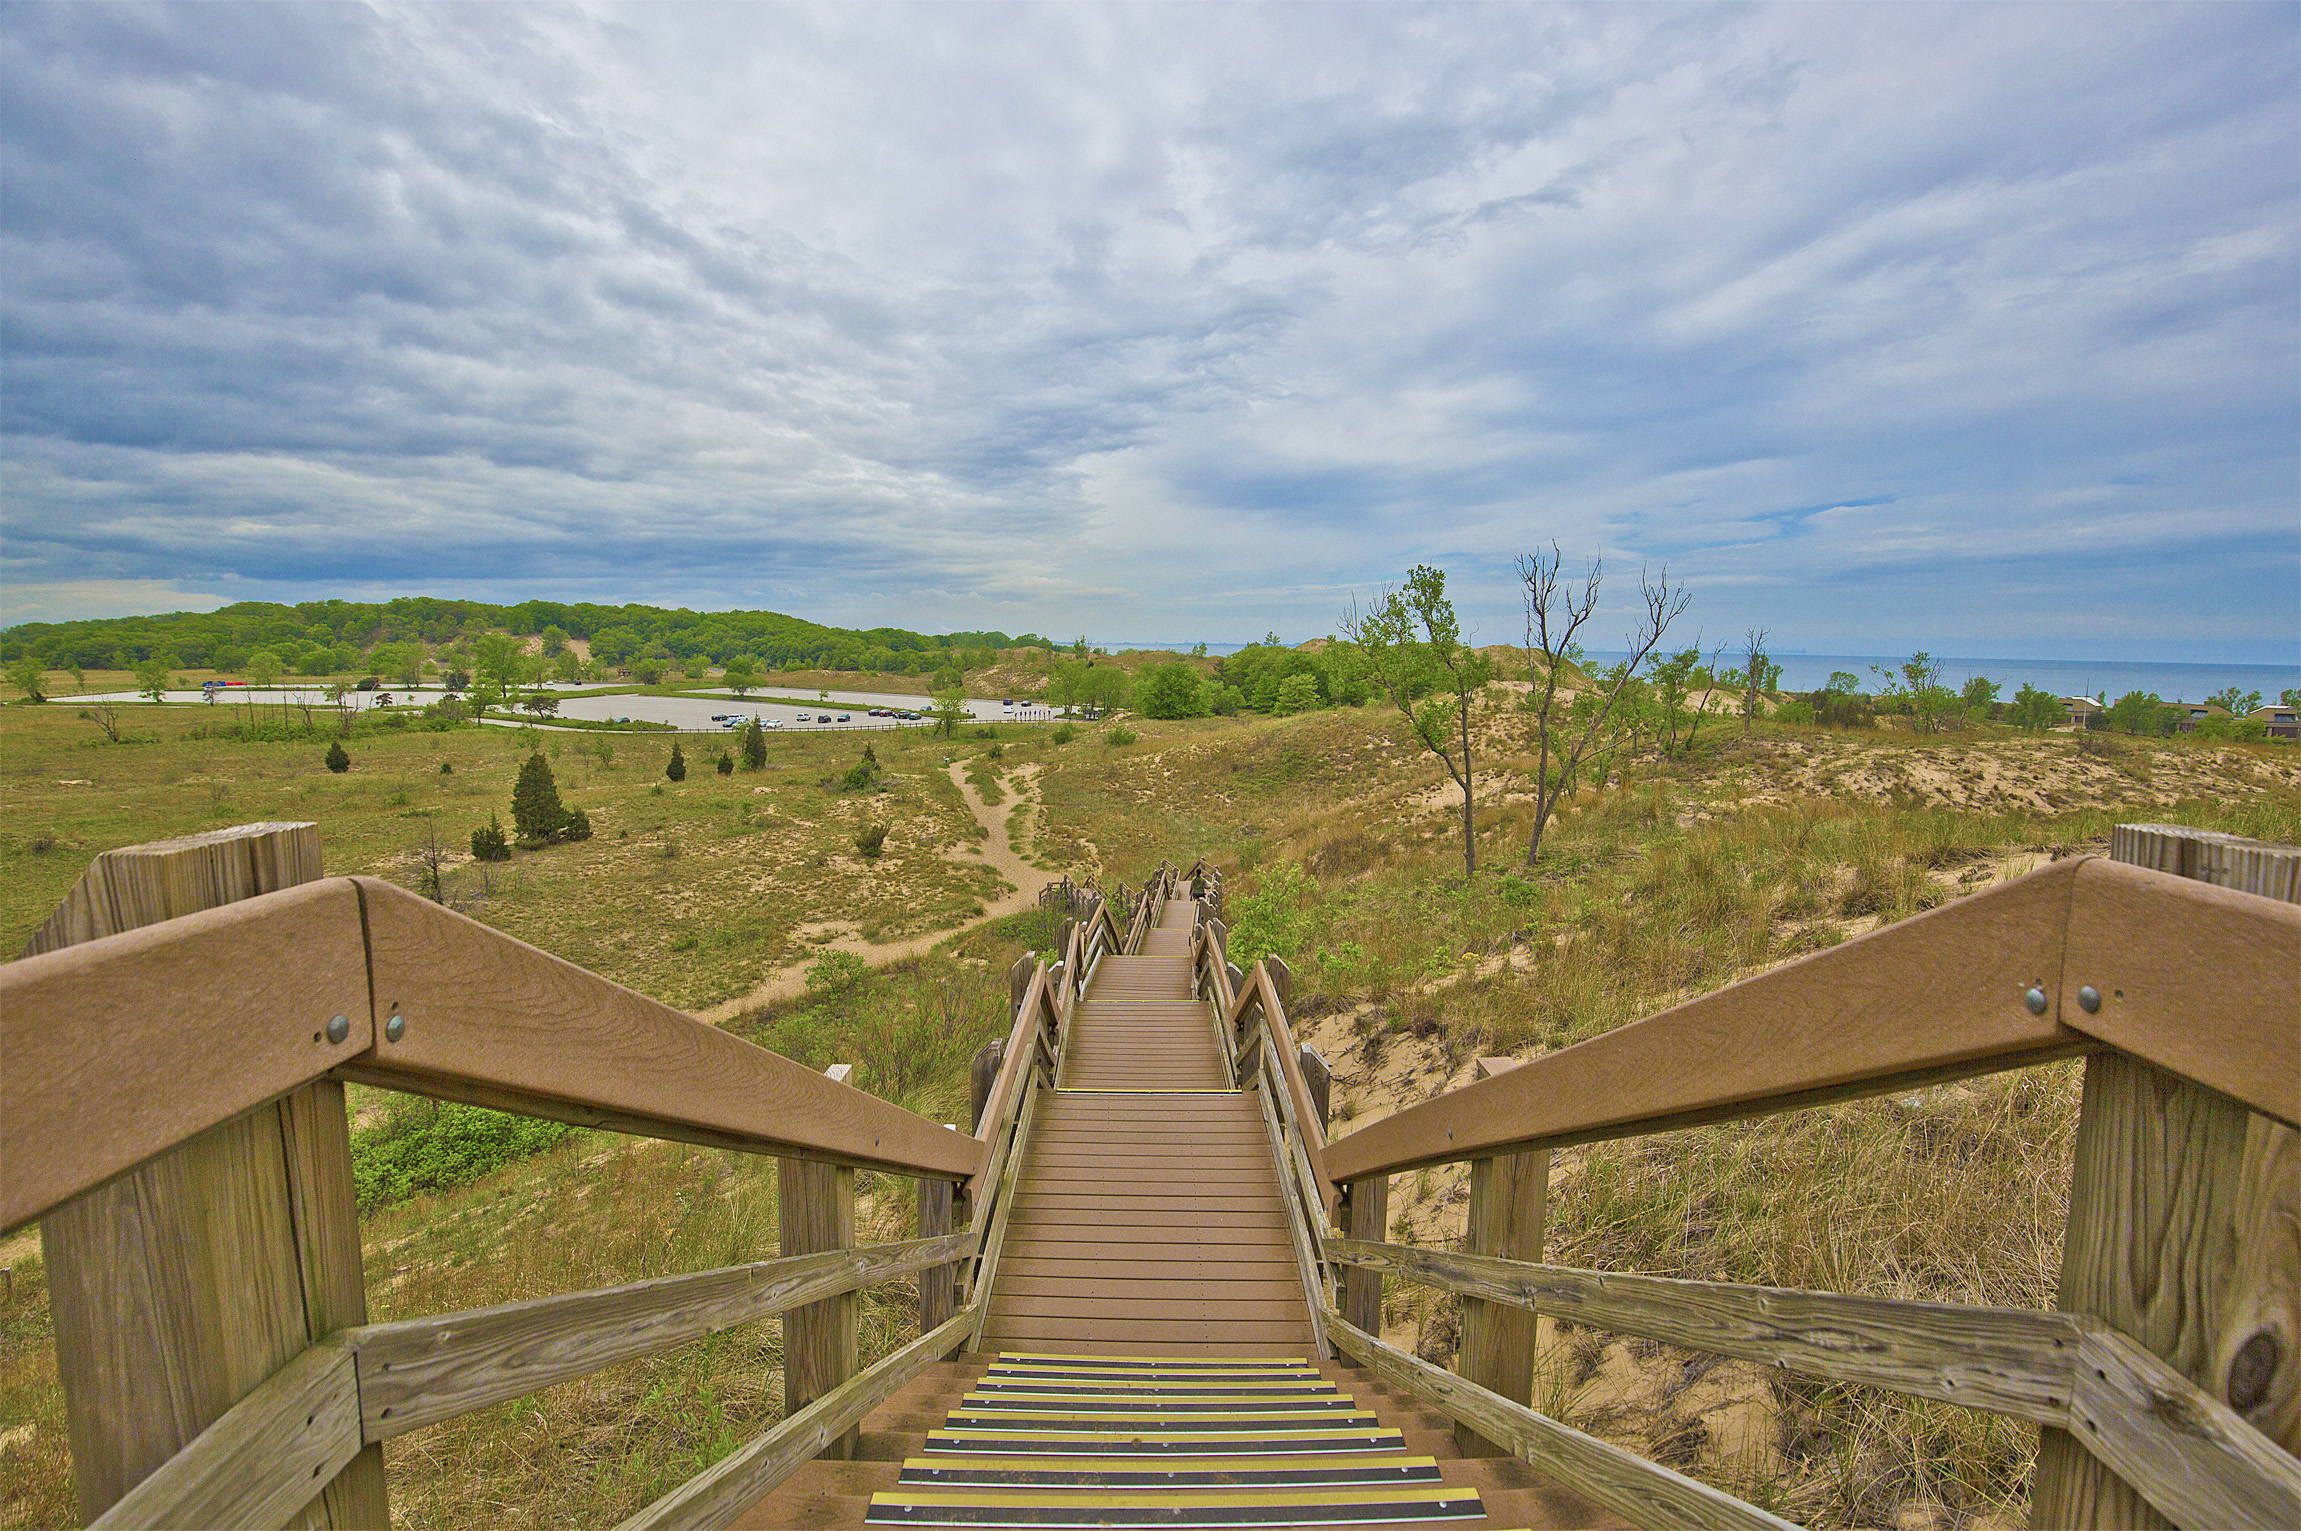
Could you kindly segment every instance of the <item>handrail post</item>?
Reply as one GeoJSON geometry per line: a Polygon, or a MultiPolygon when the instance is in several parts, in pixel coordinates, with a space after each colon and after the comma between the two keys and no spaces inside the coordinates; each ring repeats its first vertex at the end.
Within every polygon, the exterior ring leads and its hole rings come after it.
{"type": "MultiPolygon", "coordinates": [[[[323,1079],[195,1138],[51,1211],[41,1224],[80,1514],[91,1521],[171,1458],[244,1396],[330,1332],[366,1322],[365,1297],[343,1085],[323,1079]]],[[[315,880],[323,874],[316,824],[262,823],[102,853],[30,945],[45,952],[315,880]]],[[[298,1524],[381,1527],[389,1521],[382,1448],[371,1444],[319,1490],[298,1524]]]]}
{"type": "MultiPolygon", "coordinates": [[[[956,1313],[957,1264],[922,1269],[917,1279],[921,1334],[928,1332],[950,1319],[956,1313]]],[[[917,1237],[921,1239],[940,1237],[953,1232],[956,1188],[952,1181],[937,1179],[917,1180],[917,1237]]]]}
{"type": "MultiPolygon", "coordinates": [[[[2301,1281],[2301,1251],[2276,1231],[2301,1202],[2301,1135],[2211,1090],[2121,1053],[2104,1051],[2087,1059],[2057,1306],[2103,1319],[2256,1424],[2289,1451],[2301,1453],[2301,1361],[2278,1305],[2301,1281]]],[[[2030,1523],[2038,1527],[2162,1527],[2174,1524],[2066,1431],[2042,1427],[2030,1523]]],[[[2293,850],[2167,826],[2120,825],[2112,838],[2112,858],[2259,894],[2294,900],[2293,850]]],[[[2095,980],[2072,969],[2061,980],[2066,995],[2095,980]]]]}
{"type": "MultiPolygon", "coordinates": [[[[1347,1191],[1347,1234],[1353,1238],[1379,1242],[1386,1237],[1389,1176],[1373,1176],[1350,1182],[1347,1191]]],[[[1378,1338],[1382,1331],[1382,1276],[1379,1272],[1354,1266],[1346,1268],[1343,1278],[1343,1318],[1352,1325],[1378,1338]]]]}
{"type": "MultiPolygon", "coordinates": [[[[848,1381],[859,1369],[856,1293],[848,1292],[791,1310],[783,1320],[786,1419],[848,1381]]],[[[855,1247],[853,1168],[782,1157],[778,1162],[780,1253],[787,1256],[855,1247]]],[[[851,1460],[859,1440],[859,1425],[828,1444],[819,1455],[836,1460],[851,1460]]]]}
{"type": "MultiPolygon", "coordinates": [[[[1471,1165],[1466,1252],[1534,1263],[1542,1261],[1550,1154],[1548,1150],[1474,1160],[1471,1165]]],[[[1535,1313],[1521,1308],[1466,1296],[1462,1298],[1460,1376],[1515,1403],[1530,1406],[1538,1325],[1535,1313]]],[[[1455,1429],[1457,1450],[1466,1457],[1510,1455],[1510,1449],[1457,1422],[1455,1429]]],[[[1473,1080],[1482,1080],[1519,1065],[1521,1059],[1479,1058],[1473,1080]]]]}

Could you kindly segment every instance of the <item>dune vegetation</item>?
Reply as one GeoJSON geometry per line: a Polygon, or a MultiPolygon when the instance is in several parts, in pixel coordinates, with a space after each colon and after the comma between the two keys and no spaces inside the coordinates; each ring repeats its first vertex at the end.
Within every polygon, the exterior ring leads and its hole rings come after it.
{"type": "MultiPolygon", "coordinates": [[[[1333,1064],[1336,1133],[1467,1081],[1478,1056],[1549,1052],[1742,976],[2102,844],[2116,821],[2180,821],[2285,841],[2301,839],[2301,752],[2277,745],[2022,734],[1982,724],[1946,734],[1736,722],[1676,759],[1626,751],[1577,783],[1529,867],[1530,765],[1514,693],[1500,687],[1477,709],[1479,872],[1463,875],[1459,799],[1437,766],[1375,708],[1195,718],[993,730],[868,736],[882,770],[862,789],[847,786],[863,741],[831,734],[774,738],[763,769],[715,771],[716,741],[690,742],[686,780],[665,780],[668,739],[552,731],[373,729],[347,740],[350,770],[330,772],[323,738],[219,738],[203,708],[131,708],[119,743],[65,702],[0,713],[0,772],[11,811],[0,837],[0,938],[20,946],[99,848],[260,819],[316,819],[328,869],[419,885],[435,860],[443,895],[470,915],[817,1067],[854,1062],[858,1086],[963,1126],[968,1058],[1005,1025],[1005,967],[1052,940],[1052,915],[990,913],[1016,890],[984,857],[990,845],[1024,876],[1139,880],[1163,857],[1225,866],[1234,957],[1279,952],[1293,965],[1297,1030],[1333,1064]],[[475,863],[466,844],[538,751],[594,835],[475,863]],[[890,825],[882,855],[862,855],[854,836],[870,821],[890,825]]],[[[2076,1106],[2076,1068],[2069,1066],[1559,1154],[1546,1255],[1576,1265],[1968,1302],[2050,1305],[2076,1106]]],[[[355,1088],[371,1313],[410,1316],[770,1256],[777,1240],[772,1166],[713,1151],[561,1129],[528,1133],[477,1114],[355,1088]]],[[[1540,1404],[1572,1422],[1817,1526],[2011,1525],[2023,1518],[2034,1433],[1993,1418],[1544,1323],[1540,1404]]],[[[406,1525],[602,1524],[630,1512],[779,1413],[780,1341],[768,1322],[409,1436],[388,1448],[396,1511],[406,1525]]],[[[12,1285],[0,1322],[0,1526],[47,1526],[71,1519],[68,1470],[36,1232],[0,1248],[12,1285]]],[[[1463,1175],[1446,1169],[1401,1177],[1391,1196],[1397,1236],[1438,1244],[1462,1237],[1463,1175]]],[[[1460,1342],[1454,1301],[1404,1284],[1388,1294],[1391,1339],[1440,1361],[1460,1342]]],[[[914,1210],[909,1182],[864,1176],[866,1237],[904,1237],[914,1210]]],[[[867,1355],[916,1332],[911,1288],[889,1286],[864,1303],[867,1355]]]]}

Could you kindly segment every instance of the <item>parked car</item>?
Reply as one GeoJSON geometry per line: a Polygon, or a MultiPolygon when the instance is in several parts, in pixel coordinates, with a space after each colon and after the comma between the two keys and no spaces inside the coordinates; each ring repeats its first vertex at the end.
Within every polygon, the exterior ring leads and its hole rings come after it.
{"type": "Polygon", "coordinates": [[[763,728],[771,730],[784,728],[783,720],[770,718],[762,721],[763,728]]]}
{"type": "Polygon", "coordinates": [[[851,716],[847,713],[840,713],[837,717],[836,721],[840,723],[846,723],[851,721],[851,716]]]}

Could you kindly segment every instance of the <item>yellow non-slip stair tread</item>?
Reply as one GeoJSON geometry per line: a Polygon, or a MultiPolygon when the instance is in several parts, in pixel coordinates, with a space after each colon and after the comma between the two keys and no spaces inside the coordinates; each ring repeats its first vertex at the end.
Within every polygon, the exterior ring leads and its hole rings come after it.
{"type": "Polygon", "coordinates": [[[1069,1454],[1071,1449],[1152,1456],[1218,1447],[1229,1457],[1404,1450],[1404,1431],[1379,1425],[1369,1428],[1331,1428],[1259,1432],[1244,1437],[1234,1432],[1180,1430],[1128,1435],[1112,1432],[935,1429],[925,1433],[923,1450],[980,1453],[1011,1447],[1019,1451],[1028,1448],[1069,1454]]]}
{"type": "Polygon", "coordinates": [[[1141,1367],[1171,1366],[1204,1369],[1232,1366],[1246,1368],[1289,1367],[1315,1369],[1316,1363],[1302,1356],[1221,1358],[1126,1355],[1100,1355],[1089,1353],[1056,1353],[1029,1351],[1000,1351],[993,1366],[1021,1363],[1055,1362],[1092,1366],[1118,1365],[1141,1367]]]}
{"type": "Polygon", "coordinates": [[[1050,1509],[1145,1508],[1204,1509],[1230,1507],[1277,1507],[1356,1504],[1395,1506],[1449,1502],[1479,1504],[1477,1490],[1440,1485],[1292,1490],[1174,1490],[1148,1494],[1139,1492],[959,1490],[890,1490],[873,1494],[873,1503],[1021,1508],[1039,1503],[1050,1509]]]}

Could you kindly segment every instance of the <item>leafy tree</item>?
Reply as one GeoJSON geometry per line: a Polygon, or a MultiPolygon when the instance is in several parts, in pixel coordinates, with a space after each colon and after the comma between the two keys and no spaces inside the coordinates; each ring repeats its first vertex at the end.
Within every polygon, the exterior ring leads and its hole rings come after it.
{"type": "Polygon", "coordinates": [[[1535,676],[1524,706],[1536,737],[1535,809],[1527,856],[1528,865],[1535,863],[1547,824],[1630,679],[1658,647],[1670,626],[1691,600],[1686,589],[1669,585],[1666,566],[1657,580],[1641,570],[1640,585],[1646,613],[1640,625],[1625,636],[1629,654],[1608,688],[1586,687],[1601,692],[1602,700],[1577,719],[1562,715],[1557,695],[1563,670],[1580,664],[1585,654],[1577,636],[1595,611],[1603,576],[1602,559],[1594,558],[1587,568],[1579,597],[1570,586],[1561,588],[1562,553],[1555,541],[1548,552],[1523,555],[1517,560],[1526,619],[1526,647],[1535,676]]]}
{"type": "Polygon", "coordinates": [[[1191,667],[1179,660],[1152,668],[1138,687],[1138,706],[1146,717],[1163,719],[1178,719],[1202,715],[1202,701],[1199,674],[1191,667]]]}
{"type": "Polygon", "coordinates": [[[459,664],[453,664],[446,672],[443,678],[444,689],[451,692],[462,692],[472,685],[471,672],[459,664]]]}
{"type": "Polygon", "coordinates": [[[557,791],[554,777],[544,756],[538,752],[530,755],[521,769],[514,788],[512,803],[515,825],[521,839],[532,842],[549,839],[561,830],[569,816],[557,791]]]}
{"type": "Polygon", "coordinates": [[[1655,662],[1649,670],[1649,680],[1665,756],[1676,757],[1692,752],[1702,724],[1709,715],[1715,670],[1724,650],[1722,644],[1712,652],[1709,664],[1705,666],[1699,642],[1695,646],[1655,662]],[[1697,689],[1702,693],[1699,703],[1689,710],[1687,703],[1697,689]]]}
{"type": "Polygon", "coordinates": [[[744,768],[753,771],[763,768],[766,760],[766,750],[763,727],[755,715],[740,733],[739,742],[744,768]]]}
{"type": "Polygon", "coordinates": [[[541,649],[542,654],[547,657],[556,657],[568,647],[569,635],[565,629],[556,624],[551,624],[544,627],[540,635],[541,649]]]}
{"type": "Polygon", "coordinates": [[[723,671],[724,684],[740,699],[759,684],[759,674],[756,660],[747,655],[740,655],[727,661],[723,671]]]}
{"type": "Polygon", "coordinates": [[[1476,871],[1470,714],[1473,700],[1493,678],[1492,665],[1461,641],[1458,617],[1445,594],[1445,571],[1421,564],[1409,571],[1404,589],[1387,589],[1371,609],[1362,613],[1354,603],[1343,619],[1344,629],[1367,656],[1371,673],[1424,747],[1439,758],[1461,791],[1466,876],[1476,871]]]}
{"type": "Polygon", "coordinates": [[[276,683],[282,672],[282,662],[278,655],[268,648],[259,648],[249,655],[246,665],[246,670],[249,680],[257,687],[268,687],[276,683]]]}
{"type": "Polygon", "coordinates": [[[1962,690],[1960,699],[1969,716],[1986,716],[1990,709],[1999,701],[2000,683],[1979,675],[1968,678],[1962,690]]]}
{"type": "Polygon", "coordinates": [[[1276,711],[1282,716],[1317,710],[1320,704],[1316,676],[1299,672],[1289,676],[1280,684],[1276,696],[1276,711]]]}
{"type": "Polygon", "coordinates": [[[2015,727],[2042,732],[2057,726],[2066,718],[2066,707],[2056,695],[2025,682],[2017,692],[2006,713],[2006,721],[2015,727]]]}
{"type": "Polygon", "coordinates": [[[331,773],[341,774],[350,770],[351,760],[340,740],[332,741],[325,757],[325,765],[331,773]]]}
{"type": "Polygon", "coordinates": [[[532,714],[539,717],[558,714],[562,699],[549,692],[538,691],[529,694],[521,699],[521,707],[532,714]]]}
{"type": "Polygon", "coordinates": [[[1743,714],[1745,735],[1749,732],[1761,710],[1761,698],[1777,690],[1782,667],[1767,655],[1763,646],[1768,635],[1767,629],[1751,628],[1746,631],[1742,677],[1744,685],[1743,714]]]}
{"type": "Polygon", "coordinates": [[[25,693],[25,699],[36,704],[48,700],[44,665],[39,658],[27,653],[10,662],[6,672],[9,683],[25,693]]]}
{"type": "Polygon", "coordinates": [[[2286,688],[2280,692],[2280,701],[2283,706],[2296,709],[2301,709],[2301,688],[2286,688]]]}
{"type": "Polygon", "coordinates": [[[2208,697],[2206,701],[2220,706],[2237,718],[2242,718],[2262,706],[2262,693],[2257,690],[2242,693],[2233,685],[2208,697]]]}
{"type": "Polygon", "coordinates": [[[686,775],[686,764],[681,743],[675,738],[672,752],[666,766],[665,775],[673,782],[682,782],[686,775]]]}
{"type": "Polygon", "coordinates": [[[2179,716],[2176,710],[2164,704],[2156,694],[2135,690],[2122,696],[2108,708],[2109,726],[2123,732],[2143,736],[2168,736],[2178,730],[2179,716]]]}
{"type": "Polygon", "coordinates": [[[935,722],[935,734],[948,737],[954,736],[958,727],[972,718],[963,693],[955,689],[935,694],[929,715],[935,722]]]}
{"type": "Polygon", "coordinates": [[[496,815],[491,812],[489,825],[473,830],[470,843],[473,857],[480,862],[499,862],[509,860],[511,853],[507,839],[496,815]]]}
{"type": "Polygon", "coordinates": [[[520,680],[520,650],[514,639],[501,633],[486,633],[474,645],[474,673],[481,684],[493,683],[499,691],[507,691],[520,680]]]}

